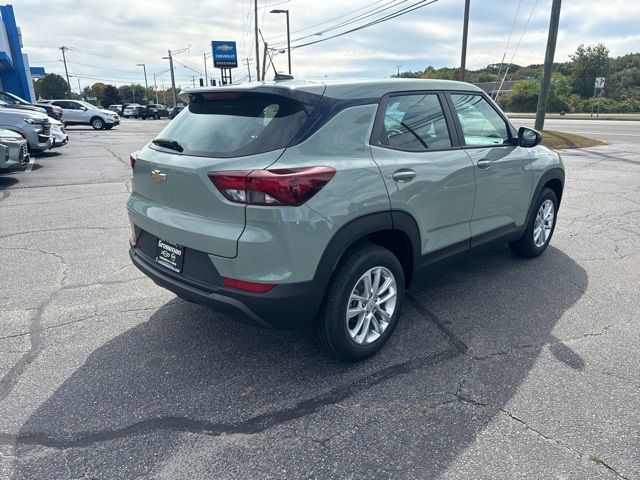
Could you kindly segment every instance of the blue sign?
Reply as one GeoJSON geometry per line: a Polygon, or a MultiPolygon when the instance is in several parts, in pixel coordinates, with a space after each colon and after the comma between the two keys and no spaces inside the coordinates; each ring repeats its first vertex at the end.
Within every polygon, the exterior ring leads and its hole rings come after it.
{"type": "Polygon", "coordinates": [[[44,67],[30,67],[30,73],[32,77],[37,78],[42,77],[46,74],[45,69],[44,67]]]}
{"type": "Polygon", "coordinates": [[[214,67],[219,68],[237,68],[238,66],[236,45],[236,41],[212,41],[212,50],[214,63],[214,67]]]}

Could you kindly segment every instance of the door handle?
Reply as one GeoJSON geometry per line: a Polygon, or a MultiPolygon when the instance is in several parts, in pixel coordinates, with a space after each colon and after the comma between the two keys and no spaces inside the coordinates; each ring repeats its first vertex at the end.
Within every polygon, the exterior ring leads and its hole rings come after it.
{"type": "Polygon", "coordinates": [[[493,162],[489,160],[484,159],[477,161],[477,167],[481,169],[486,169],[490,167],[491,166],[493,162]]]}
{"type": "Polygon", "coordinates": [[[402,169],[395,171],[392,176],[393,180],[397,182],[403,183],[411,181],[416,175],[416,172],[410,169],[402,169]]]}

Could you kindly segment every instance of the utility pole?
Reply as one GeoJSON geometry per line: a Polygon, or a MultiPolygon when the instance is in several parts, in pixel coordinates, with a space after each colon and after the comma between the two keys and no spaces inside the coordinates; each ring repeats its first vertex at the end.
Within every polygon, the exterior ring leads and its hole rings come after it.
{"type": "Polygon", "coordinates": [[[400,69],[402,66],[403,65],[399,65],[395,66],[397,67],[397,78],[401,77],[400,76],[400,69]]]}
{"type": "Polygon", "coordinates": [[[154,87],[155,99],[155,103],[158,104],[158,93],[157,88],[156,75],[155,73],[153,74],[154,80],[154,87]]]}
{"type": "Polygon", "coordinates": [[[65,71],[69,93],[71,93],[71,89],[69,77],[66,60],[65,52],[68,48],[65,46],[60,47],[60,48],[62,52],[65,71]]]}
{"type": "Polygon", "coordinates": [[[553,0],[550,21],[543,74],[537,106],[535,125],[535,129],[541,131],[543,130],[547,105],[555,52],[558,32],[561,6],[561,0],[553,0]]]}
{"type": "Polygon", "coordinates": [[[465,0],[464,22],[463,27],[462,47],[461,58],[461,62],[460,81],[465,81],[466,60],[467,46],[468,32],[469,16],[470,0],[465,0]]]}
{"type": "Polygon", "coordinates": [[[256,71],[257,79],[260,79],[259,52],[259,48],[258,27],[258,4],[257,6],[258,1],[254,0],[254,21],[255,39],[256,67],[256,71]]]}
{"type": "Polygon", "coordinates": [[[176,106],[177,104],[177,95],[175,85],[175,80],[173,62],[171,50],[168,50],[168,56],[170,65],[171,81],[172,85],[173,101],[173,105],[176,106]]]}
{"type": "Polygon", "coordinates": [[[262,76],[262,81],[266,80],[265,79],[266,69],[266,62],[268,51],[268,46],[267,42],[264,42],[263,60],[262,71],[263,71],[262,76]]]}
{"type": "Polygon", "coordinates": [[[244,58],[243,60],[245,63],[247,67],[248,75],[249,82],[251,82],[251,77],[250,62],[250,58],[244,58]]]}
{"type": "Polygon", "coordinates": [[[78,86],[79,90],[79,98],[82,99],[83,99],[81,87],[80,83],[80,79],[81,78],[77,77],[78,86]]]}

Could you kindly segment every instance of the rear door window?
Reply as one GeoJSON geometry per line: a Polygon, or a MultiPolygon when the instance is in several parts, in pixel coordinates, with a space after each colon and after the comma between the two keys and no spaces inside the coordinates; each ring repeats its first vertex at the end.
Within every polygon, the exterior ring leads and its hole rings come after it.
{"type": "Polygon", "coordinates": [[[437,94],[433,93],[426,94],[398,95],[391,96],[387,102],[382,133],[381,144],[393,148],[411,151],[424,151],[448,148],[452,145],[443,110],[437,94]]]}
{"type": "Polygon", "coordinates": [[[284,148],[288,145],[308,117],[307,106],[294,99],[278,95],[253,92],[206,92],[191,101],[181,114],[174,119],[157,137],[176,141],[185,149],[182,153],[188,155],[218,157],[224,158],[257,154],[284,148]]]}

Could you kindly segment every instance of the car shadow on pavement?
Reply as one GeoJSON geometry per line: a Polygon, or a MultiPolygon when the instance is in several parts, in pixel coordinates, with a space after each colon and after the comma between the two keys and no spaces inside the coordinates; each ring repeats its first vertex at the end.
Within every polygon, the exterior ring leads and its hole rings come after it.
{"type": "Polygon", "coordinates": [[[19,180],[11,175],[11,173],[9,173],[4,175],[0,176],[0,191],[6,189],[7,189],[19,183],[19,180]]]}
{"type": "Polygon", "coordinates": [[[389,459],[400,468],[394,478],[402,478],[403,461],[424,478],[435,477],[472,443],[499,411],[495,409],[472,415],[422,407],[422,415],[405,420],[377,415],[358,426],[351,423],[352,414],[341,417],[336,403],[348,409],[352,399],[384,397],[408,408],[442,384],[455,405],[457,395],[483,396],[490,392],[497,403],[504,405],[516,392],[538,357],[536,349],[514,361],[485,365],[474,358],[487,358],[520,345],[552,345],[554,355],[577,370],[585,365],[578,355],[553,337],[554,325],[583,294],[589,282],[585,270],[558,249],[550,247],[543,257],[533,260],[517,259],[504,248],[490,250],[446,271],[443,275],[412,287],[405,311],[392,340],[376,357],[358,364],[342,364],[323,355],[306,334],[265,330],[232,322],[203,307],[175,299],[162,306],[146,321],[101,345],[25,422],[16,441],[17,478],[41,479],[54,469],[81,463],[101,479],[100,469],[116,468],[128,478],[148,474],[176,455],[179,433],[188,435],[188,443],[235,434],[247,435],[243,449],[266,448],[270,436],[282,435],[282,428],[300,421],[312,422],[327,434],[336,429],[336,450],[318,451],[293,443],[245,464],[239,451],[218,450],[241,478],[261,478],[261,462],[287,469],[293,477],[315,476],[303,469],[295,474],[294,459],[316,465],[331,458],[332,469],[361,478],[374,463],[389,459]],[[461,391],[462,371],[469,373],[469,392],[461,391]],[[364,441],[367,427],[385,440],[364,441]],[[261,446],[250,443],[255,433],[262,433],[261,446]],[[335,411],[336,419],[322,422],[335,411]],[[365,395],[372,389],[383,394],[365,395]],[[339,455],[342,447],[349,455],[339,455]],[[480,392],[470,390],[477,384],[480,392]],[[418,398],[412,393],[418,387],[418,398]]]}

